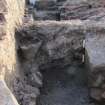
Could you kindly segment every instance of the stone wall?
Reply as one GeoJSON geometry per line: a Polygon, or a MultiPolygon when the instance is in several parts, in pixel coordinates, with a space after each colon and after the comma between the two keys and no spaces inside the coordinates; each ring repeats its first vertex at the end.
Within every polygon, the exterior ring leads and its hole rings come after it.
{"type": "Polygon", "coordinates": [[[1,21],[0,27],[3,27],[3,29],[0,29],[3,31],[0,36],[1,36],[0,46],[0,50],[1,54],[0,57],[1,73],[0,71],[1,76],[0,77],[2,78],[6,77],[6,80],[10,80],[12,78],[7,79],[10,74],[11,75],[12,75],[13,78],[13,74],[12,73],[14,72],[16,65],[16,55],[15,48],[16,48],[15,44],[15,40],[14,33],[15,35],[15,30],[18,26],[19,25],[22,23],[22,18],[24,14],[24,0],[17,0],[19,1],[13,0],[1,0],[0,3],[0,5],[4,6],[1,8],[3,9],[4,7],[4,12],[2,9],[1,14],[1,19],[3,16],[3,20],[2,18],[1,21]],[[8,76],[4,76],[7,74],[8,76]],[[4,36],[3,34],[4,32],[4,36]]]}
{"type": "MultiPolygon", "coordinates": [[[[12,82],[15,76],[15,74],[17,75],[18,70],[16,53],[15,50],[16,52],[15,39],[15,30],[18,26],[22,24],[22,18],[24,14],[24,7],[25,1],[23,0],[0,0],[0,79],[3,80],[5,79],[8,86],[12,91],[12,82]]],[[[3,105],[7,103],[6,102],[8,103],[8,105],[12,105],[12,103],[9,103],[6,100],[6,96],[4,99],[1,99],[6,101],[5,102],[5,103],[4,102],[3,104],[0,99],[0,105],[2,103],[2,104],[3,105]]],[[[3,91],[1,96],[0,94],[0,96],[3,98],[2,95],[7,96],[6,95],[5,91],[3,94],[3,91]]],[[[5,89],[8,89],[6,88],[3,90],[6,91],[5,89]]],[[[5,84],[5,86],[3,88],[7,86],[5,84]]],[[[9,93],[10,95],[10,90],[9,93]]],[[[2,88],[1,86],[0,88],[2,88]]],[[[8,96],[7,98],[9,98],[8,96]]],[[[13,105],[15,105],[14,103],[13,105]]]]}
{"type": "Polygon", "coordinates": [[[61,13],[61,20],[68,20],[77,19],[86,20],[86,19],[99,21],[104,20],[105,20],[105,1],[103,0],[66,0],[68,1],[64,3],[63,6],[60,7],[61,13]]]}
{"type": "Polygon", "coordinates": [[[5,36],[3,36],[1,41],[0,48],[1,55],[0,56],[1,72],[1,76],[7,77],[6,78],[6,80],[11,80],[9,79],[11,78],[7,79],[8,77],[10,74],[13,75],[12,73],[14,72],[16,65],[16,59],[15,44],[15,37],[14,39],[15,28],[20,24],[21,24],[22,17],[24,12],[24,0],[22,1],[8,0],[6,1],[2,0],[1,4],[2,6],[2,2],[4,4],[6,11],[7,12],[0,13],[3,15],[5,22],[4,21],[5,27],[4,26],[5,36]],[[7,74],[8,76],[4,76],[7,74]]]}

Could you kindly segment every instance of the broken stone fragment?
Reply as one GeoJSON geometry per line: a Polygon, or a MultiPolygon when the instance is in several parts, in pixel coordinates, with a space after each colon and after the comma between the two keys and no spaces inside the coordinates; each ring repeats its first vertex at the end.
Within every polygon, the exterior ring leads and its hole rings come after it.
{"type": "Polygon", "coordinates": [[[95,81],[93,81],[93,85],[91,86],[96,87],[101,87],[103,83],[104,79],[105,78],[101,75],[97,74],[96,79],[95,77],[95,81]]]}
{"type": "Polygon", "coordinates": [[[104,100],[105,98],[105,92],[103,92],[101,96],[104,100]]]}
{"type": "Polygon", "coordinates": [[[38,88],[42,86],[42,76],[41,78],[37,75],[34,73],[30,75],[29,75],[28,79],[29,78],[28,82],[33,86],[38,87],[38,88]]]}
{"type": "Polygon", "coordinates": [[[19,105],[13,94],[11,92],[7,86],[4,80],[0,80],[0,105],[19,105]]]}
{"type": "Polygon", "coordinates": [[[34,11],[33,14],[35,20],[57,20],[58,16],[57,18],[57,14],[59,14],[59,13],[56,9],[55,11],[53,10],[49,10],[51,11],[45,10],[46,11],[42,10],[44,11],[39,10],[41,11],[34,11]]]}
{"type": "Polygon", "coordinates": [[[43,0],[39,1],[37,0],[35,4],[35,8],[37,8],[37,10],[46,10],[47,8],[47,10],[56,5],[56,1],[54,0],[47,0],[41,1],[43,0]]]}
{"type": "Polygon", "coordinates": [[[42,43],[40,42],[38,43],[32,44],[21,46],[22,51],[24,55],[24,56],[27,60],[32,59],[34,58],[38,51],[41,46],[42,43]]]}
{"type": "Polygon", "coordinates": [[[102,96],[102,90],[99,88],[91,88],[90,93],[91,98],[97,100],[97,101],[101,101],[102,99],[101,94],[102,96]]]}

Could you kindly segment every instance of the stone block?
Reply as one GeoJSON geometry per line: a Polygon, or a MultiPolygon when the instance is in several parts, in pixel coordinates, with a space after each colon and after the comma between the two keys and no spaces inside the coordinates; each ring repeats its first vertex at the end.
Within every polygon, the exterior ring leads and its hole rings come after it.
{"type": "Polygon", "coordinates": [[[88,72],[89,84],[90,89],[92,89],[91,92],[91,97],[95,99],[100,101],[101,100],[103,99],[102,95],[104,91],[104,89],[102,88],[105,83],[104,84],[105,78],[105,39],[104,34],[96,32],[97,33],[90,33],[95,35],[87,36],[86,39],[85,47],[86,51],[86,64],[88,68],[88,72]]]}
{"type": "Polygon", "coordinates": [[[0,80],[0,105],[19,105],[16,99],[7,86],[4,80],[0,80]]]}

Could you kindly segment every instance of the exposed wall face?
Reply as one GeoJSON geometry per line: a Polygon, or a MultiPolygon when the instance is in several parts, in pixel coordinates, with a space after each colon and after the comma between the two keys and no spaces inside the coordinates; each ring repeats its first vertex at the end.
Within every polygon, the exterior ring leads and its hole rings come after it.
{"type": "Polygon", "coordinates": [[[0,43],[0,78],[3,79],[1,78],[6,78],[6,80],[9,86],[10,83],[8,82],[12,80],[14,76],[13,72],[15,72],[16,68],[16,60],[15,43],[15,37],[14,39],[15,28],[22,23],[22,19],[24,12],[24,7],[25,1],[23,0],[1,0],[0,3],[1,6],[0,11],[0,32],[1,30],[0,36],[0,40],[1,38],[0,43]],[[9,77],[10,75],[10,79],[9,77]]]}
{"type": "Polygon", "coordinates": [[[70,20],[75,19],[88,20],[86,19],[100,21],[105,21],[105,1],[103,0],[67,0],[61,8],[61,20],[70,20]]]}
{"type": "MultiPolygon", "coordinates": [[[[79,52],[82,52],[82,42],[84,38],[84,34],[83,31],[79,25],[78,27],[78,24],[81,25],[79,21],[77,21],[77,26],[76,24],[73,28],[73,21],[72,23],[69,21],[61,22],[51,21],[47,21],[43,22],[39,21],[37,22],[35,22],[35,24],[28,25],[25,27],[19,30],[18,35],[17,33],[18,39],[17,37],[19,43],[18,43],[20,48],[21,48],[25,61],[24,60],[23,64],[30,61],[31,60],[29,59],[34,60],[30,62],[36,63],[35,62],[38,64],[38,67],[42,67],[44,70],[44,65],[45,67],[45,68],[53,66],[60,67],[71,64],[73,57],[77,58],[79,62],[80,61],[83,61],[80,59],[82,59],[81,55],[83,55],[79,52]],[[76,51],[76,55],[75,53],[76,51]]],[[[28,66],[27,64],[25,65],[26,68],[29,72],[30,68],[26,67],[27,66],[28,66]]]]}
{"type": "Polygon", "coordinates": [[[0,0],[0,94],[0,105],[18,105],[18,103],[13,95],[9,89],[9,87],[12,91],[12,82],[15,77],[15,75],[18,75],[18,66],[16,54],[15,49],[16,49],[15,42],[15,38],[14,33],[15,35],[15,30],[22,22],[22,18],[24,14],[24,8],[25,0],[0,0]],[[6,84],[5,82],[6,80],[6,84]]]}
{"type": "Polygon", "coordinates": [[[89,79],[88,78],[89,83],[88,84],[91,91],[88,93],[90,93],[92,98],[98,100],[98,101],[102,99],[103,97],[105,100],[105,88],[105,84],[103,80],[105,80],[105,65],[105,59],[104,55],[105,49],[104,45],[105,41],[104,35],[105,31],[104,25],[105,27],[105,22],[89,21],[83,21],[76,20],[72,21],[60,21],[62,22],[54,21],[36,21],[35,23],[26,25],[24,26],[19,30],[18,31],[17,38],[20,52],[19,55],[22,67],[23,70],[26,77],[27,82],[29,86],[28,87],[32,87],[35,88],[31,91],[27,91],[31,89],[27,90],[27,84],[23,83],[22,84],[20,80],[16,85],[18,86],[18,90],[15,91],[16,96],[19,98],[19,102],[21,98],[22,102],[22,105],[27,105],[25,104],[30,105],[29,102],[32,102],[30,97],[33,92],[34,94],[34,103],[35,104],[36,97],[40,94],[34,92],[34,89],[38,89],[42,84],[42,78],[39,72],[39,68],[41,70],[46,69],[50,70],[51,67],[63,68],[68,65],[72,65],[74,60],[79,61],[79,63],[83,63],[82,62],[83,55],[86,55],[86,61],[85,61],[88,68],[87,74],[89,79]],[[83,49],[83,40],[87,41],[86,42],[83,49]],[[27,92],[28,94],[27,101],[26,99],[25,94],[27,97],[27,92]],[[85,54],[84,49],[85,47],[86,52],[85,54]]]}

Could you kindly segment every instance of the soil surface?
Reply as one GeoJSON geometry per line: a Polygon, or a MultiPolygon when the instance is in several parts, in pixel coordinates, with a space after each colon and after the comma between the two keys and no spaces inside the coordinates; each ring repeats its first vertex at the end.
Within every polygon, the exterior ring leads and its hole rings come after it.
{"type": "Polygon", "coordinates": [[[88,94],[89,92],[88,93],[87,83],[86,85],[87,81],[86,71],[83,66],[73,65],[75,66],[70,66],[64,69],[55,69],[55,68],[47,70],[42,71],[42,73],[44,78],[43,83],[43,88],[41,90],[41,94],[39,98],[38,97],[37,105],[97,105],[93,103],[92,100],[91,101],[88,94]]]}

